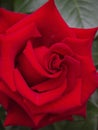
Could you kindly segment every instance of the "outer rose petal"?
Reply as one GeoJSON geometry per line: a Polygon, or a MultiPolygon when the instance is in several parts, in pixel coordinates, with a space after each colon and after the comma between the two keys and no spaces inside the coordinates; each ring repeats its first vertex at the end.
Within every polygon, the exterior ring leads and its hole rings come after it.
{"type": "Polygon", "coordinates": [[[98,71],[96,75],[97,86],[98,88],[98,71]]]}
{"type": "Polygon", "coordinates": [[[82,63],[81,67],[82,65],[81,71],[82,69],[82,78],[83,76],[82,85],[83,85],[82,89],[82,93],[81,98],[82,98],[82,102],[87,102],[88,99],[95,90],[97,86],[96,75],[96,69],[91,67],[93,66],[89,63],[91,63],[86,57],[84,61],[84,57],[83,60],[81,57],[81,63],[82,61],[81,65],[82,63]]]}
{"type": "Polygon", "coordinates": [[[52,114],[48,115],[44,118],[43,119],[42,121],[41,119],[41,123],[40,121],[36,128],[41,128],[48,125],[52,124],[56,122],[58,122],[62,120],[67,120],[72,121],[73,119],[73,117],[71,116],[67,116],[63,114],[59,115],[50,115],[52,114]]]}
{"type": "Polygon", "coordinates": [[[74,52],[82,56],[88,56],[92,57],[92,53],[91,55],[92,51],[92,47],[93,41],[95,34],[98,29],[98,28],[84,29],[79,29],[75,28],[71,30],[74,31],[76,35],[76,38],[71,38],[73,37],[67,38],[65,39],[65,43],[69,45],[74,52]]]}
{"type": "Polygon", "coordinates": [[[75,115],[79,115],[84,117],[85,119],[86,115],[86,105],[84,105],[77,108],[73,109],[72,109],[68,111],[67,111],[64,113],[61,112],[60,114],[52,114],[48,113],[45,117],[44,116],[42,120],[39,121],[41,122],[38,122],[37,126],[39,126],[39,128],[40,128],[47,125],[52,124],[55,122],[62,120],[68,120],[72,121],[73,120],[73,116],[75,115]]]}
{"type": "Polygon", "coordinates": [[[98,29],[98,27],[94,28],[90,28],[86,29],[80,28],[71,28],[71,30],[75,32],[77,38],[82,39],[86,39],[91,38],[93,40],[94,37],[96,32],[98,29]]]}
{"type": "Polygon", "coordinates": [[[77,115],[81,116],[85,118],[86,116],[86,106],[87,108],[86,104],[84,104],[80,106],[73,109],[68,110],[65,114],[68,116],[69,115],[73,115],[71,116],[77,115]]]}
{"type": "Polygon", "coordinates": [[[90,55],[91,57],[91,47],[90,43],[91,45],[91,40],[90,39],[86,39],[74,38],[68,37],[70,38],[66,38],[65,40],[65,44],[67,44],[73,51],[75,55],[76,53],[76,57],[78,55],[82,56],[86,56],[90,55]]]}
{"type": "MultiPolygon", "coordinates": [[[[9,101],[13,101],[12,100],[16,102],[25,112],[25,114],[27,114],[32,121],[32,125],[34,126],[34,123],[32,118],[34,113],[33,112],[33,111],[30,112],[28,107],[26,105],[25,107],[24,99],[20,96],[22,95],[20,95],[16,92],[9,91],[11,90],[7,88],[6,84],[0,83],[0,92],[1,92],[8,96],[11,100],[9,101]]],[[[1,101],[0,103],[2,103],[1,101]]],[[[10,106],[10,105],[9,104],[9,106],[10,106]]],[[[25,124],[24,123],[24,125],[25,125],[25,124]]]]}
{"type": "Polygon", "coordinates": [[[40,35],[40,34],[37,29],[34,23],[33,23],[31,24],[30,24],[24,27],[20,28],[17,30],[15,32],[4,35],[3,35],[0,37],[1,39],[0,38],[1,42],[1,54],[0,65],[1,63],[0,72],[1,70],[0,76],[3,81],[5,81],[12,90],[15,91],[15,86],[13,78],[13,70],[15,66],[15,59],[18,53],[25,45],[27,40],[31,38],[32,37],[39,37],[40,35]],[[10,72],[10,76],[9,74],[10,72]]]}
{"type": "Polygon", "coordinates": [[[73,120],[73,116],[75,115],[79,115],[85,117],[86,115],[86,105],[83,105],[83,106],[73,109],[70,110],[65,112],[66,113],[62,113],[62,112],[59,114],[52,114],[54,115],[50,114],[46,114],[48,115],[44,118],[42,118],[44,119],[40,121],[42,122],[39,122],[38,126],[42,127],[47,125],[52,124],[55,122],[62,120],[67,120],[72,121],[73,120]]]}
{"type": "Polygon", "coordinates": [[[13,80],[16,82],[16,86],[18,91],[24,98],[24,99],[28,99],[29,100],[34,104],[38,106],[43,106],[45,104],[49,104],[47,103],[52,102],[56,100],[60,97],[62,96],[66,89],[66,77],[65,79],[62,83],[63,78],[64,80],[64,76],[63,74],[60,78],[59,76],[59,79],[55,79],[53,80],[51,79],[47,81],[42,83],[35,87],[35,88],[39,86],[41,87],[41,86],[45,85],[47,88],[47,86],[49,87],[50,85],[57,86],[57,88],[58,89],[56,89],[49,91],[41,93],[37,93],[33,91],[31,91],[31,90],[26,83],[22,77],[19,71],[16,69],[14,75],[15,79],[13,80]],[[55,84],[55,80],[57,83],[56,85],[55,84]],[[60,85],[62,86],[58,87],[60,85]]]}
{"type": "MultiPolygon", "coordinates": [[[[41,7],[36,11],[25,18],[19,22],[19,26],[18,23],[16,27],[16,25],[12,28],[8,30],[8,32],[12,32],[17,29],[16,28],[20,26],[20,25],[25,26],[33,22],[35,22],[39,30],[43,37],[42,38],[39,44],[41,45],[43,44],[49,46],[54,43],[60,41],[66,37],[72,36],[70,37],[75,37],[75,35],[73,31],[71,31],[71,30],[62,18],[57,9],[54,3],[49,0],[50,1],[46,3],[46,4],[41,7]]],[[[36,44],[35,42],[35,46],[37,46],[36,44]]]]}
{"type": "Polygon", "coordinates": [[[0,104],[2,104],[2,105],[6,110],[8,107],[9,102],[10,98],[9,100],[8,96],[5,96],[7,95],[2,92],[0,92],[0,104]]]}
{"type": "Polygon", "coordinates": [[[95,90],[97,85],[96,76],[96,68],[94,66],[92,58],[92,42],[94,38],[94,36],[97,30],[97,28],[92,28],[94,29],[72,29],[75,31],[78,38],[66,38],[66,40],[65,40],[67,44],[71,47],[71,49],[75,52],[77,60],[79,60],[81,64],[81,70],[82,74],[81,72],[82,82],[82,94],[84,94],[80,97],[82,97],[82,101],[85,102],[87,101],[90,96],[94,91],[95,90]]]}
{"type": "Polygon", "coordinates": [[[82,85],[81,83],[81,79],[78,79],[78,81],[75,88],[74,89],[74,90],[67,94],[66,95],[66,91],[65,93],[62,97],[58,99],[53,102],[52,101],[50,106],[48,103],[43,106],[45,107],[41,106],[37,107],[34,109],[33,108],[33,103],[32,105],[28,100],[24,103],[28,106],[29,110],[31,109],[32,110],[33,109],[33,110],[33,112],[37,114],[38,113],[47,113],[45,114],[49,113],[53,114],[56,113],[60,113],[62,112],[60,111],[65,112],[71,109],[81,106],[81,85],[82,85]],[[58,107],[59,106],[61,107],[58,107]]]}
{"type": "Polygon", "coordinates": [[[30,118],[27,114],[23,109],[24,108],[22,108],[17,104],[16,103],[16,102],[11,101],[7,110],[7,116],[4,122],[4,126],[12,125],[16,126],[15,125],[25,126],[23,125],[30,127],[34,127],[34,126],[31,119],[30,118]]]}
{"type": "Polygon", "coordinates": [[[82,94],[83,102],[86,102],[89,97],[94,91],[95,90],[97,85],[96,84],[96,79],[95,81],[96,77],[96,68],[94,66],[91,54],[91,42],[90,38],[89,40],[82,39],[84,40],[78,39],[73,39],[69,38],[65,41],[67,41],[68,45],[72,48],[76,55],[77,60],[81,61],[80,62],[81,68],[80,66],[81,70],[82,84],[82,90],[83,96],[82,94]]]}
{"type": "Polygon", "coordinates": [[[0,33],[7,31],[5,30],[7,29],[14,24],[19,21],[27,15],[25,14],[17,13],[6,10],[2,8],[0,8],[0,33]]]}

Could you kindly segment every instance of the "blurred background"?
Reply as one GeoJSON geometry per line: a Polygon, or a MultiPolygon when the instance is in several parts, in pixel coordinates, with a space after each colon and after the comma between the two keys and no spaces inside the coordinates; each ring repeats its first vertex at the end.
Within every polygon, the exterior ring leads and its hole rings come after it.
{"type": "MultiPolygon", "coordinates": [[[[98,0],[55,0],[55,2],[62,16],[67,22],[71,27],[76,27],[89,28],[98,26],[98,0]]],[[[88,100],[87,111],[87,117],[88,118],[84,119],[80,117],[74,117],[75,120],[72,122],[64,121],[56,123],[52,125],[46,127],[40,130],[98,130],[98,92],[96,91],[91,97],[89,101],[88,100]]],[[[0,7],[6,8],[6,9],[18,12],[29,13],[36,10],[39,7],[47,1],[48,0],[0,0],[0,7]]],[[[3,124],[5,117],[6,113],[2,107],[0,105],[0,120],[1,118],[0,125],[0,130],[30,130],[29,128],[17,126],[18,127],[12,127],[10,126],[5,128],[4,129],[3,124]]],[[[98,69],[98,34],[96,34],[92,50],[93,57],[96,68],[98,69]]]]}

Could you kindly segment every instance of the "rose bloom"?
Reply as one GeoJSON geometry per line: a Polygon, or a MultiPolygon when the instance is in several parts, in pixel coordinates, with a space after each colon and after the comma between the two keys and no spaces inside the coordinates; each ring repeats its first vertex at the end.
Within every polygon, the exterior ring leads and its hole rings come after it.
{"type": "Polygon", "coordinates": [[[0,11],[0,102],[7,112],[7,115],[4,124],[6,126],[10,125],[14,125],[27,126],[33,128],[40,128],[53,123],[57,121],[64,120],[73,120],[73,115],[80,115],[84,117],[86,116],[86,104],[88,99],[97,87],[96,74],[96,69],[93,62],[92,57],[92,44],[97,28],[85,29],[72,28],[68,26],[62,18],[57,9],[55,5],[53,0],[49,0],[48,2],[33,13],[28,15],[19,13],[12,12],[1,8],[0,11]]]}

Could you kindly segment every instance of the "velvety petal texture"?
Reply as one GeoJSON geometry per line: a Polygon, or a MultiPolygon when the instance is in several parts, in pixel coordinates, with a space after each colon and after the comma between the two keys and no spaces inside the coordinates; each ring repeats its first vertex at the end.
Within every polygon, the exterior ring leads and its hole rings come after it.
{"type": "Polygon", "coordinates": [[[96,32],[98,28],[85,29],[79,28],[70,28],[67,24],[62,18],[55,5],[54,0],[48,0],[48,2],[31,14],[22,14],[9,11],[1,8],[0,11],[0,103],[4,108],[8,112],[4,124],[5,126],[12,125],[28,126],[34,129],[37,129],[61,120],[73,120],[73,115],[78,115],[86,117],[86,104],[89,98],[96,88],[98,83],[97,78],[96,69],[93,62],[92,55],[92,45],[94,38],[96,32]]]}
{"type": "Polygon", "coordinates": [[[28,14],[25,14],[17,13],[6,10],[2,8],[0,8],[0,33],[3,33],[10,27],[14,24],[16,23],[27,15],[28,14]]]}

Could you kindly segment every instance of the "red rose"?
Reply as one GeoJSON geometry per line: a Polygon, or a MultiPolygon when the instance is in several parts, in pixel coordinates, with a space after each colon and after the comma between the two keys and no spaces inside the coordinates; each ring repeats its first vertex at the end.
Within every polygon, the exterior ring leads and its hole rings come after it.
{"type": "Polygon", "coordinates": [[[34,128],[40,128],[44,126],[60,120],[72,120],[72,115],[78,115],[85,116],[86,112],[86,103],[89,98],[96,88],[96,70],[93,63],[92,56],[92,44],[95,33],[97,30],[97,28],[88,29],[84,29],[70,28],[63,20],[58,12],[53,0],[49,0],[48,2],[32,14],[28,15],[15,13],[2,9],[0,9],[0,77],[1,81],[0,86],[0,102],[7,111],[7,116],[5,121],[5,125],[19,125],[28,126],[34,128]]]}

